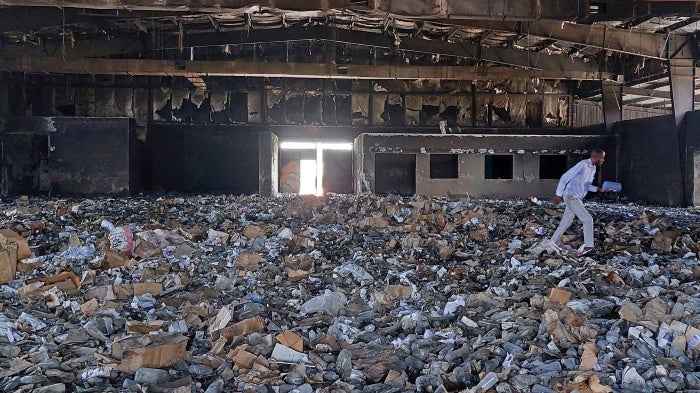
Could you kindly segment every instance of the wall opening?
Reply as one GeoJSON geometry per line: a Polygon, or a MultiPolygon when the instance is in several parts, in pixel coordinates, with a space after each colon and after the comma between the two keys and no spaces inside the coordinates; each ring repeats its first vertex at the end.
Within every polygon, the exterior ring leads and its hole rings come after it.
{"type": "Polygon", "coordinates": [[[568,157],[565,155],[541,155],[539,161],[539,179],[558,179],[566,172],[568,164],[568,157]]]}
{"type": "Polygon", "coordinates": [[[513,155],[485,155],[485,179],[513,179],[513,155]]]}
{"type": "Polygon", "coordinates": [[[414,195],[416,192],[416,154],[377,153],[375,156],[375,193],[382,195],[391,193],[401,195],[414,195]]]}
{"type": "Polygon", "coordinates": [[[352,193],[352,143],[288,142],[280,143],[279,193],[294,193],[302,195],[307,195],[311,194],[321,196],[328,192],[343,193],[352,193]]]}
{"type": "Polygon", "coordinates": [[[316,160],[300,160],[299,187],[298,193],[302,195],[317,194],[317,183],[316,185],[317,169],[316,160]]]}
{"type": "Polygon", "coordinates": [[[430,179],[457,179],[459,176],[458,154],[430,154],[430,179]]]}

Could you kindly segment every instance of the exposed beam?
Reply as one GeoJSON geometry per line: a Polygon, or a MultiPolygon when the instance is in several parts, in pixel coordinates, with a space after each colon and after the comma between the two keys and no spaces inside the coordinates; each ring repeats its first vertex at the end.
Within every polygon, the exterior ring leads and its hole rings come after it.
{"type": "Polygon", "coordinates": [[[626,86],[621,89],[623,94],[640,96],[645,97],[651,97],[658,98],[671,99],[671,91],[664,91],[647,88],[642,88],[628,87],[626,86]]]}
{"type": "Polygon", "coordinates": [[[95,9],[89,10],[73,8],[43,7],[13,6],[0,9],[0,31],[5,32],[13,31],[30,32],[40,30],[49,27],[56,27],[66,25],[100,22],[109,19],[145,19],[190,14],[188,10],[172,11],[142,11],[119,9],[95,9]]]}
{"type": "Polygon", "coordinates": [[[668,33],[681,28],[689,25],[698,21],[699,19],[698,17],[692,16],[684,20],[670,25],[660,29],[655,32],[660,33],[668,33]]]}
{"type": "Polygon", "coordinates": [[[203,0],[177,0],[168,2],[143,0],[0,0],[0,6],[34,6],[91,9],[147,10],[183,12],[184,11],[220,13],[248,8],[257,9],[308,11],[326,11],[330,9],[338,9],[349,8],[376,15],[394,15],[404,17],[471,19],[516,20],[524,21],[545,19],[582,20],[625,20],[649,14],[667,14],[694,15],[697,11],[698,1],[660,1],[618,0],[605,2],[604,9],[592,10],[588,1],[572,0],[538,0],[524,1],[502,0],[429,0],[374,1],[328,0],[222,0],[214,2],[203,0]]]}
{"type": "Polygon", "coordinates": [[[64,60],[56,58],[26,58],[21,60],[0,59],[0,70],[38,73],[121,75],[138,75],[195,77],[222,76],[300,78],[367,79],[396,79],[489,80],[533,78],[587,80],[608,79],[612,76],[606,73],[575,71],[553,71],[527,70],[504,67],[421,66],[340,65],[311,63],[279,63],[224,61],[184,61],[117,59],[68,59],[64,60]]]}
{"type": "MultiPolygon", "coordinates": [[[[282,31],[274,29],[265,30],[201,33],[185,35],[183,46],[188,47],[213,46],[221,46],[229,44],[245,44],[315,39],[390,49],[397,49],[394,45],[395,41],[394,36],[341,29],[334,29],[323,27],[311,28],[289,28],[282,31]]],[[[574,58],[564,55],[548,55],[543,53],[531,52],[510,48],[492,47],[494,48],[482,48],[480,59],[491,63],[536,69],[556,71],[576,71],[595,72],[599,70],[599,66],[595,61],[585,62],[579,58],[574,58]]],[[[469,58],[478,58],[478,45],[465,43],[454,43],[438,40],[429,40],[417,38],[402,37],[398,49],[410,52],[427,53],[469,58]]],[[[171,40],[164,43],[164,48],[176,48],[177,42],[174,35],[171,40]]]]}
{"type": "Polygon", "coordinates": [[[59,41],[44,41],[40,44],[20,43],[0,45],[0,49],[4,58],[43,57],[79,58],[88,57],[99,57],[130,53],[141,52],[144,48],[141,41],[138,37],[132,37],[130,38],[107,38],[99,39],[79,40],[63,43],[59,41]]]}
{"type": "Polygon", "coordinates": [[[683,35],[671,35],[652,33],[630,29],[621,29],[604,25],[593,25],[572,23],[563,21],[543,20],[528,22],[493,21],[485,20],[466,20],[444,19],[442,23],[455,24],[482,29],[525,34],[567,42],[573,44],[580,44],[618,52],[668,60],[667,42],[673,47],[680,46],[688,37],[683,35]]]}

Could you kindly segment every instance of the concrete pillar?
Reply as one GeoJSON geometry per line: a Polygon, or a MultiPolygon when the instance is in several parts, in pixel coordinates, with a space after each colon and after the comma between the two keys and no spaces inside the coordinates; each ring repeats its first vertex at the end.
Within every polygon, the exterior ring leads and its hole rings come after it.
{"type": "Polygon", "coordinates": [[[622,84],[616,81],[608,80],[602,80],[602,98],[604,119],[605,127],[607,132],[612,132],[615,123],[622,121],[622,84]]]}
{"type": "Polygon", "coordinates": [[[687,112],[694,110],[695,62],[693,58],[673,58],[669,60],[670,70],[670,76],[673,111],[676,124],[676,127],[680,127],[683,118],[687,112]]]}
{"type": "Polygon", "coordinates": [[[259,133],[259,194],[266,196],[273,196],[278,194],[279,175],[278,171],[279,163],[279,141],[277,136],[270,131],[264,131],[259,133]]]}
{"type": "Polygon", "coordinates": [[[694,152],[688,146],[688,139],[693,137],[690,133],[697,133],[697,130],[682,126],[687,113],[694,110],[695,82],[695,62],[698,57],[697,42],[693,36],[688,36],[686,40],[680,43],[673,41],[668,43],[669,63],[669,76],[671,87],[672,105],[677,134],[679,149],[679,158],[681,165],[681,173],[683,181],[683,200],[685,205],[693,204],[694,172],[694,152]]]}

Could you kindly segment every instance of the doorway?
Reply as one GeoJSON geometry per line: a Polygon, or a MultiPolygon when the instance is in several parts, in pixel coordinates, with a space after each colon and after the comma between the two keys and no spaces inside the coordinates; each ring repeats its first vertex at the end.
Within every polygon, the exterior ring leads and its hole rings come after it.
{"type": "Polygon", "coordinates": [[[288,141],[280,143],[279,192],[306,195],[315,195],[320,196],[329,193],[337,193],[341,194],[352,193],[352,182],[353,178],[352,167],[353,148],[351,143],[306,142],[292,141],[288,141]]]}

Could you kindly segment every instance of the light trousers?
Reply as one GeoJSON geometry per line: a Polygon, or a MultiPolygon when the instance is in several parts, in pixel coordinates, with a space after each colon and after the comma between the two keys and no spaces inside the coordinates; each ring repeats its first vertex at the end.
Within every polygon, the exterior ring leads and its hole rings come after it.
{"type": "Polygon", "coordinates": [[[584,247],[593,247],[594,245],[593,219],[581,200],[572,196],[565,196],[564,200],[566,208],[559,225],[551,239],[555,243],[559,242],[560,238],[571,225],[573,223],[574,217],[578,217],[581,222],[582,222],[584,235],[584,247]]]}

